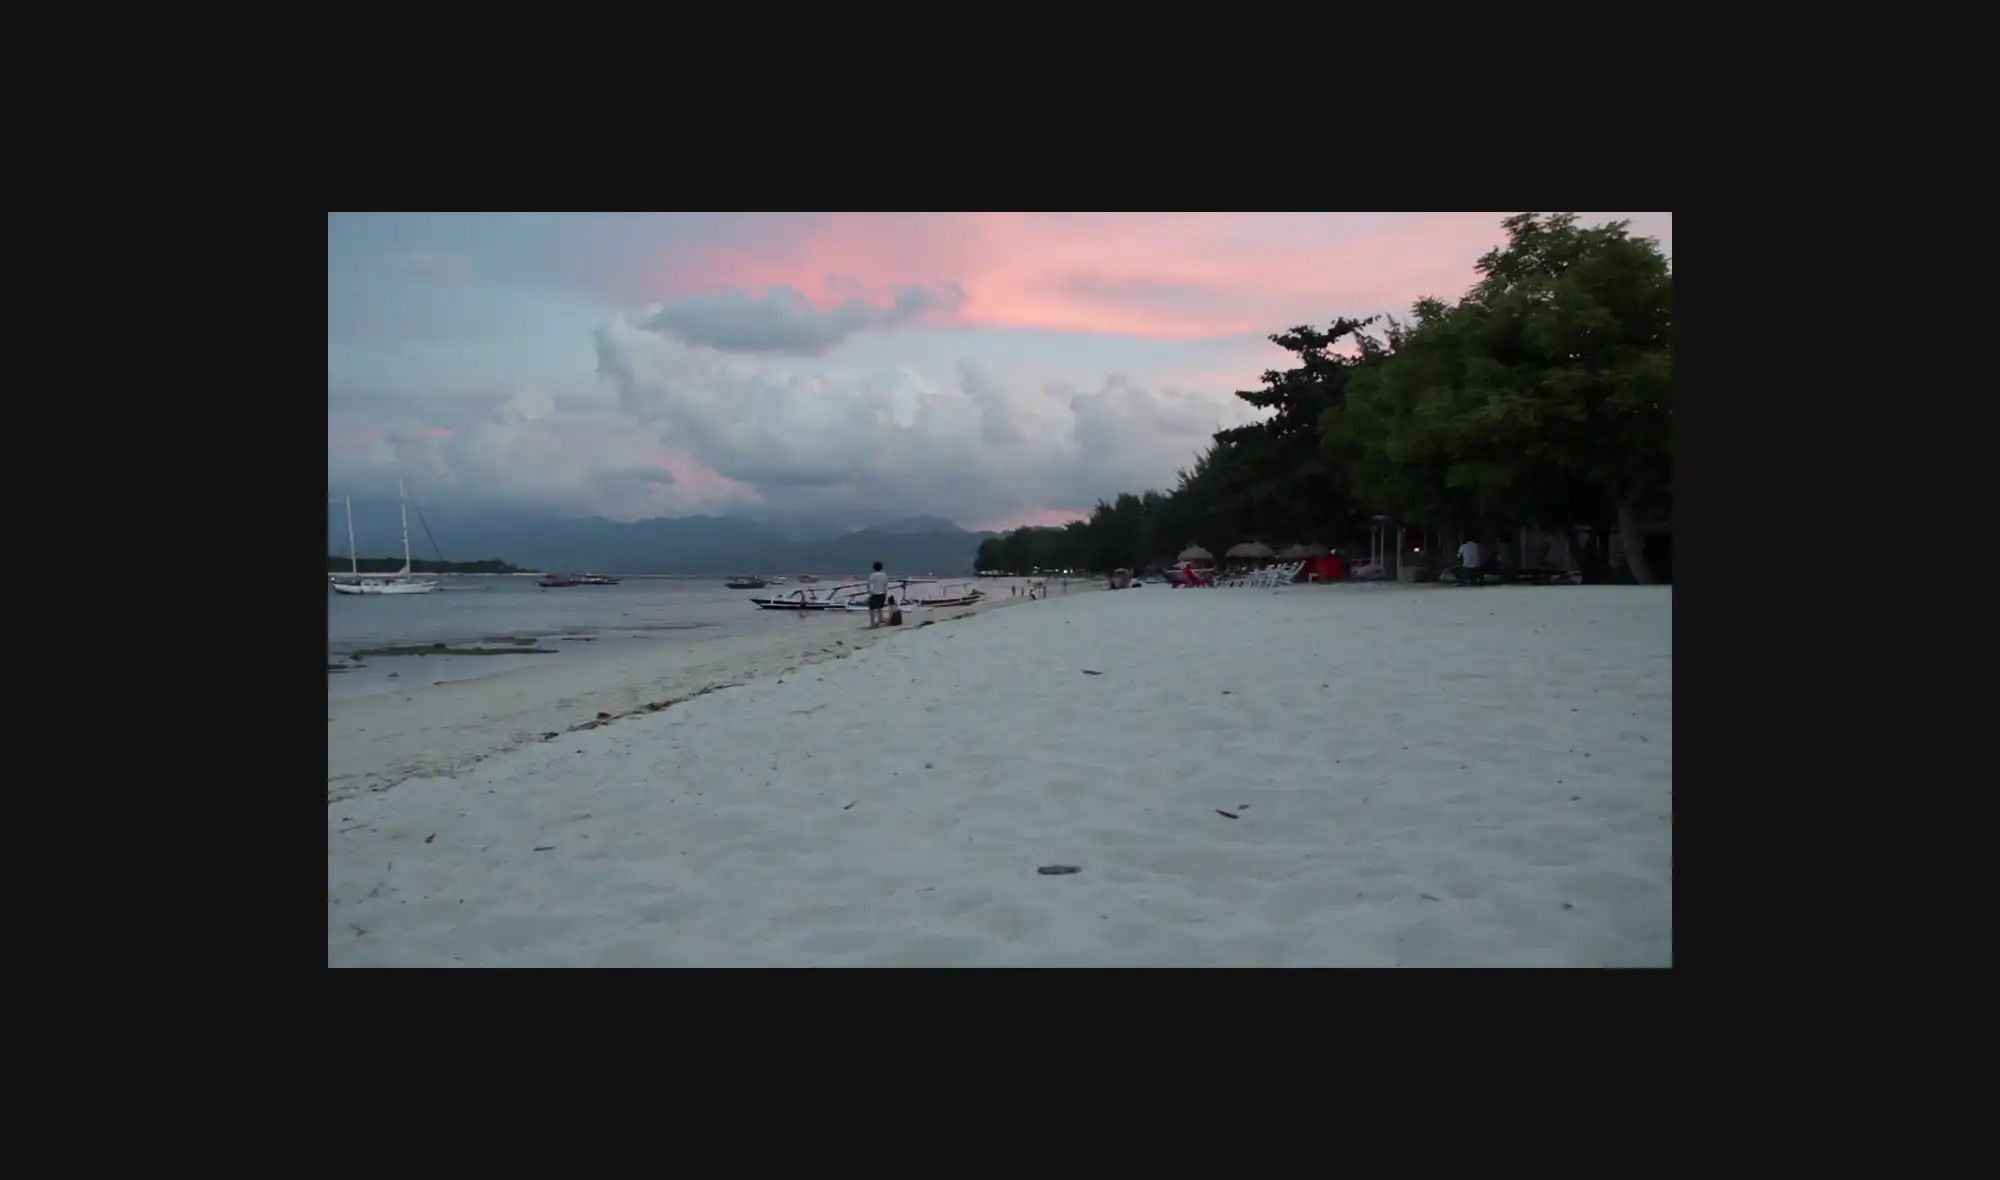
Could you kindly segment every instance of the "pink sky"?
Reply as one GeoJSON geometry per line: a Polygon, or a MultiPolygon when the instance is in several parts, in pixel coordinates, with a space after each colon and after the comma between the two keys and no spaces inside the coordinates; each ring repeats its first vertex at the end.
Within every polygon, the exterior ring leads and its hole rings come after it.
{"type": "MultiPolygon", "coordinates": [[[[1267,333],[1301,315],[1317,320],[1370,310],[1402,310],[1425,294],[1454,299],[1472,279],[1472,261],[1498,242],[1500,212],[1293,214],[1221,213],[1081,214],[1030,213],[831,214],[779,219],[757,241],[690,248],[684,244],[639,260],[616,283],[622,295],[644,301],[696,296],[722,287],[755,290],[787,284],[825,307],[856,294],[878,298],[893,284],[956,282],[968,296],[953,321],[968,325],[1185,340],[1267,333]]],[[[1671,215],[1638,215],[1637,231],[1660,234],[1670,247],[1671,215]]]]}

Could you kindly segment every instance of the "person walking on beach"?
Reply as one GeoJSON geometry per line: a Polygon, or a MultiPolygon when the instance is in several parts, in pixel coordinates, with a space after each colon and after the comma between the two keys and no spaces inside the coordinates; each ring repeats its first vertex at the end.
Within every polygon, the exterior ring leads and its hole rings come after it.
{"type": "Polygon", "coordinates": [[[875,629],[882,626],[887,596],[888,579],[881,561],[874,561],[868,580],[868,597],[869,629],[875,629]]]}

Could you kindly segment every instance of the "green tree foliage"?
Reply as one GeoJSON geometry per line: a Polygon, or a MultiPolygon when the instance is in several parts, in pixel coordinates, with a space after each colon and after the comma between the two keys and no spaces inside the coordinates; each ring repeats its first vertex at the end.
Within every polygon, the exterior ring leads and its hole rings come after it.
{"type": "Polygon", "coordinates": [[[1357,493],[1418,523],[1552,526],[1617,521],[1637,580],[1649,581],[1636,524],[1639,514],[1665,514],[1671,473],[1671,268],[1655,241],[1631,236],[1624,222],[1582,229],[1573,214],[1526,214],[1505,220],[1508,243],[1478,260],[1479,282],[1454,306],[1431,298],[1416,305],[1411,325],[1395,324],[1381,364],[1362,366],[1345,404],[1323,413],[1321,427],[1326,451],[1345,460],[1357,493]]]}
{"type": "Polygon", "coordinates": [[[1636,521],[1671,515],[1672,268],[1655,240],[1631,236],[1626,222],[1584,228],[1573,214],[1526,213],[1503,221],[1506,242],[1478,260],[1479,281],[1454,304],[1430,297],[1415,304],[1407,321],[1338,318],[1323,331],[1301,324],[1269,338],[1296,358],[1294,367],[1264,372],[1260,387],[1236,395],[1268,415],[1251,425],[1221,431],[1169,489],[1122,494],[1094,506],[1088,519],[1062,528],[1025,528],[981,544],[977,567],[1010,571],[1158,567],[1191,542],[1218,554],[1239,541],[1357,543],[1377,513],[1417,526],[1502,530],[1517,526],[1621,528],[1635,579],[1648,581],[1636,521]]]}

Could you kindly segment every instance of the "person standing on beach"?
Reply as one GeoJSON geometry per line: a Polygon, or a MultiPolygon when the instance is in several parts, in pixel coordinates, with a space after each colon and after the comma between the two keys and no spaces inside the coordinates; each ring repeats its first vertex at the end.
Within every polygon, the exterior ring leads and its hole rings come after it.
{"type": "Polygon", "coordinates": [[[868,580],[868,597],[869,629],[879,628],[883,622],[884,609],[886,604],[888,579],[881,561],[874,561],[868,580]]]}

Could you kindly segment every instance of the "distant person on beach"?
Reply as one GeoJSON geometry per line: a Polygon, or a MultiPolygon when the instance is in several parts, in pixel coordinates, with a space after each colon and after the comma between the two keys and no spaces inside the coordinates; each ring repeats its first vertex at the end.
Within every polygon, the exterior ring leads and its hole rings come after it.
{"type": "Polygon", "coordinates": [[[868,579],[868,595],[869,629],[875,629],[883,625],[884,609],[886,604],[888,580],[881,561],[875,561],[868,579]]]}

